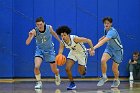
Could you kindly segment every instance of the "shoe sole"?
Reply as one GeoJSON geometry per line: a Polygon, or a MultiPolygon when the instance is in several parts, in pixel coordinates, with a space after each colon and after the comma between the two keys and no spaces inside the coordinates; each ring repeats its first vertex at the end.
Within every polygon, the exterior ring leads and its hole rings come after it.
{"type": "Polygon", "coordinates": [[[67,90],[72,90],[76,89],[76,86],[72,88],[67,88],[67,90]]]}

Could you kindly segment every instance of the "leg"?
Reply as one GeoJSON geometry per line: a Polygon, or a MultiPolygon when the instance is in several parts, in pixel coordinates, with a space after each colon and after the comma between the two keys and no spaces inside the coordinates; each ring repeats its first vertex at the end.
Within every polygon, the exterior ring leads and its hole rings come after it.
{"type": "Polygon", "coordinates": [[[119,72],[118,68],[120,63],[122,62],[123,54],[123,49],[119,50],[121,51],[116,51],[112,50],[113,52],[113,58],[112,56],[113,61],[112,70],[114,74],[114,80],[112,85],[110,86],[113,87],[118,87],[120,84],[119,76],[119,72]]]}
{"type": "Polygon", "coordinates": [[[56,85],[60,85],[61,81],[59,73],[59,70],[57,68],[57,63],[56,65],[55,61],[51,62],[50,63],[51,69],[52,71],[55,75],[55,81],[56,85]]]}
{"type": "Polygon", "coordinates": [[[129,71],[132,72],[133,72],[133,64],[129,64],[129,71]]]}
{"type": "MultiPolygon", "coordinates": [[[[132,68],[133,68],[132,72],[132,76],[130,73],[130,77],[133,77],[134,81],[135,80],[139,79],[138,75],[140,70],[139,68],[140,68],[139,64],[132,64],[132,68]]],[[[132,79],[131,78],[131,80],[132,80],[132,79]]]]}
{"type": "Polygon", "coordinates": [[[133,68],[134,65],[133,64],[129,64],[129,68],[130,74],[129,80],[133,80],[133,70],[134,66],[133,68]]]}
{"type": "Polygon", "coordinates": [[[74,61],[72,59],[68,59],[66,63],[66,72],[70,81],[70,84],[67,88],[67,90],[72,90],[76,88],[76,86],[73,80],[71,69],[74,64],[74,61]]]}
{"type": "Polygon", "coordinates": [[[114,74],[114,75],[115,78],[113,79],[118,80],[119,78],[119,73],[118,68],[119,64],[115,62],[113,62],[112,69],[112,70],[114,74]]]}
{"type": "Polygon", "coordinates": [[[103,55],[101,59],[101,63],[102,73],[103,77],[102,78],[98,83],[97,86],[101,86],[105,84],[104,83],[108,80],[106,75],[107,67],[106,63],[107,64],[106,62],[111,58],[109,54],[107,53],[103,53],[103,55]]]}
{"type": "Polygon", "coordinates": [[[101,65],[102,73],[103,77],[106,77],[107,65],[107,63],[106,62],[111,58],[109,54],[107,53],[103,53],[101,60],[101,65]]]}
{"type": "Polygon", "coordinates": [[[84,53],[77,54],[76,57],[78,61],[78,71],[83,79],[84,76],[85,77],[86,72],[87,68],[86,66],[87,62],[88,53],[86,52],[82,52],[84,53]]]}
{"type": "Polygon", "coordinates": [[[40,66],[42,62],[42,58],[38,57],[35,57],[35,64],[34,71],[37,81],[41,81],[40,73],[40,69],[39,71],[40,67],[40,66]]]}
{"type": "Polygon", "coordinates": [[[119,73],[118,68],[119,64],[113,61],[112,70],[114,74],[114,78],[115,77],[112,85],[110,86],[113,87],[118,87],[120,83],[119,78],[119,73]]]}
{"type": "Polygon", "coordinates": [[[71,69],[74,64],[74,61],[70,59],[68,59],[66,63],[66,72],[70,81],[72,82],[73,80],[71,69]]]}
{"type": "Polygon", "coordinates": [[[42,62],[42,58],[38,57],[35,57],[35,64],[34,71],[37,82],[38,81],[35,87],[37,89],[43,88],[42,87],[41,77],[40,70],[39,69],[42,62]]]}
{"type": "Polygon", "coordinates": [[[44,55],[46,62],[50,62],[50,66],[52,71],[55,75],[55,83],[56,85],[60,85],[61,80],[60,79],[59,70],[57,68],[57,64],[55,62],[55,56],[56,58],[54,49],[50,49],[52,50],[49,50],[49,53],[45,52],[44,51],[44,55]]]}
{"type": "Polygon", "coordinates": [[[55,75],[59,75],[59,70],[57,68],[57,64],[55,62],[54,60],[54,62],[50,62],[51,69],[52,71],[55,75]]]}
{"type": "Polygon", "coordinates": [[[80,75],[84,75],[86,73],[86,69],[84,65],[78,65],[78,73],[79,71],[80,75]]]}

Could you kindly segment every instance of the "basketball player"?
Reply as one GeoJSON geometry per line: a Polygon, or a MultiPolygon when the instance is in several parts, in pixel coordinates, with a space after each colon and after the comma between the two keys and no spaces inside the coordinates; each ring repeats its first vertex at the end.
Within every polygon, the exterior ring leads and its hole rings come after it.
{"type": "Polygon", "coordinates": [[[52,26],[50,25],[45,24],[44,19],[41,17],[40,17],[36,19],[36,25],[37,27],[29,32],[29,35],[26,41],[26,45],[29,45],[33,38],[34,36],[36,39],[36,44],[35,59],[34,58],[35,64],[34,71],[37,82],[36,86],[34,87],[37,89],[38,89],[42,88],[41,75],[40,70],[40,66],[43,60],[44,60],[50,63],[51,69],[52,71],[55,75],[55,81],[56,85],[59,85],[61,81],[60,79],[59,70],[58,71],[57,66],[55,62],[55,56],[54,45],[52,41],[52,34],[60,43],[61,41],[58,36],[53,30],[52,26]]]}
{"type": "Polygon", "coordinates": [[[85,75],[86,73],[86,67],[87,59],[88,53],[87,55],[87,50],[83,43],[88,43],[90,47],[91,48],[89,52],[92,57],[94,55],[94,51],[92,41],[89,39],[83,37],[79,37],[75,35],[70,35],[71,31],[71,29],[67,26],[60,26],[56,31],[57,34],[61,36],[62,40],[62,44],[61,42],[59,52],[58,54],[62,54],[65,46],[66,48],[70,49],[70,51],[67,58],[66,67],[66,72],[70,81],[70,85],[67,88],[67,90],[72,90],[76,88],[76,86],[73,79],[71,70],[73,65],[75,64],[75,61],[78,61],[78,71],[81,75],[85,75]]]}
{"type": "Polygon", "coordinates": [[[123,47],[121,43],[120,37],[118,33],[115,28],[112,27],[112,20],[113,22],[112,18],[108,17],[106,17],[103,19],[104,27],[104,31],[105,35],[101,38],[99,40],[98,44],[95,45],[94,48],[95,49],[99,48],[101,46],[105,43],[107,42],[107,45],[105,50],[102,56],[101,61],[102,75],[103,75],[102,79],[98,82],[97,86],[101,86],[105,84],[104,83],[108,80],[107,77],[106,73],[107,69],[107,61],[110,59],[114,60],[113,61],[112,69],[115,77],[112,85],[110,86],[113,87],[118,87],[120,83],[119,78],[119,73],[118,69],[119,65],[122,61],[123,55],[123,47]]]}

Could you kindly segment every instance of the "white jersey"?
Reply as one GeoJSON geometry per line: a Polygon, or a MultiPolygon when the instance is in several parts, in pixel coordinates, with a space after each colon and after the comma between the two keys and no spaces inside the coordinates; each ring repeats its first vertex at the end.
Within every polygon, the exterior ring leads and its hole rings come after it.
{"type": "Polygon", "coordinates": [[[88,54],[86,50],[86,48],[83,43],[78,43],[74,42],[74,38],[79,36],[74,35],[70,35],[70,42],[71,43],[67,44],[62,40],[63,43],[66,48],[70,49],[70,51],[67,58],[70,59],[74,60],[76,62],[77,60],[79,65],[83,65],[86,66],[88,54]]]}
{"type": "Polygon", "coordinates": [[[71,43],[67,44],[62,40],[63,43],[66,48],[70,49],[71,52],[78,52],[76,53],[86,52],[86,48],[83,43],[76,43],[74,40],[75,37],[79,37],[75,35],[70,35],[70,42],[71,43]]]}

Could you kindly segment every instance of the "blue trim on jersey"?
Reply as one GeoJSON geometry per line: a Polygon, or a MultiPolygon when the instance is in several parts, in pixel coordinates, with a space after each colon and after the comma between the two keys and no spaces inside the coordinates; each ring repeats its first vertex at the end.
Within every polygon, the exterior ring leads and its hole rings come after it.
{"type": "Polygon", "coordinates": [[[80,44],[84,51],[82,52],[84,52],[86,57],[85,58],[85,62],[87,63],[88,54],[86,50],[84,49],[86,49],[84,45],[80,43],[77,44],[80,44]]]}
{"type": "Polygon", "coordinates": [[[79,43],[77,44],[80,44],[84,51],[82,52],[86,52],[85,47],[83,44],[79,43]]]}

